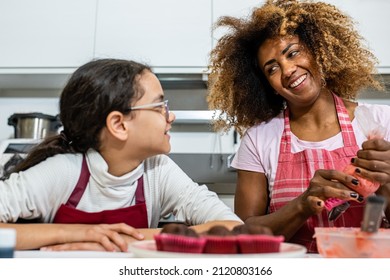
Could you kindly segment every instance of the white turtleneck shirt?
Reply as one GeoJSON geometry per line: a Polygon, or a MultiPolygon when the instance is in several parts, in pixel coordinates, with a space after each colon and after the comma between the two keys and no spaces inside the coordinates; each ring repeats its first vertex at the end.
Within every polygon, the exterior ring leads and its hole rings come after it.
{"type": "MultiPolygon", "coordinates": [[[[150,228],[155,228],[162,217],[173,213],[177,219],[191,225],[200,224],[214,220],[230,220],[241,221],[218,197],[215,193],[208,190],[207,186],[194,183],[167,155],[159,155],[147,159],[134,170],[120,177],[114,176],[108,173],[108,165],[100,154],[91,148],[86,155],[87,164],[91,175],[85,191],[76,209],[89,212],[96,212],[127,207],[135,204],[135,191],[137,187],[137,181],[143,174],[144,186],[144,192],[148,216],[148,223],[150,228]]],[[[0,181],[0,222],[15,222],[18,218],[29,219],[37,218],[46,223],[52,222],[59,207],[66,203],[76,185],[80,175],[83,156],[82,154],[60,154],[49,158],[26,170],[18,173],[13,173],[6,181],[0,181]]]]}

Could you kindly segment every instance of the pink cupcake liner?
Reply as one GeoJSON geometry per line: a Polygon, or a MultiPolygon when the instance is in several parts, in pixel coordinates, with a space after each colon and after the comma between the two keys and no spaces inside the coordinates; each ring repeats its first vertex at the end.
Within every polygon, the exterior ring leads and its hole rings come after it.
{"type": "Polygon", "coordinates": [[[157,250],[162,251],[174,252],[189,253],[202,253],[206,242],[205,238],[201,237],[200,238],[196,237],[191,237],[180,235],[171,234],[167,234],[163,233],[164,234],[159,234],[154,236],[156,243],[157,250]]]}
{"type": "Polygon", "coordinates": [[[207,236],[207,235],[204,237],[206,241],[203,253],[210,254],[236,254],[238,253],[238,249],[237,238],[234,236],[207,236]]]}
{"type": "Polygon", "coordinates": [[[280,251],[280,245],[284,240],[284,236],[259,235],[249,235],[243,234],[237,236],[238,245],[239,251],[243,254],[269,253],[274,253],[280,251]]]}

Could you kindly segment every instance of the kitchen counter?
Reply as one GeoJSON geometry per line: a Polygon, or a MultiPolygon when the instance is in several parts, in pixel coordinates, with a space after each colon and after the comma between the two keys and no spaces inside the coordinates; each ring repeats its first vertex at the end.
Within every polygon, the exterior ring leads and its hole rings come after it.
{"type": "Polygon", "coordinates": [[[123,252],[118,252],[84,251],[52,251],[30,250],[23,251],[15,251],[14,257],[17,258],[130,258],[134,257],[134,254],[130,252],[127,253],[123,252]]]}

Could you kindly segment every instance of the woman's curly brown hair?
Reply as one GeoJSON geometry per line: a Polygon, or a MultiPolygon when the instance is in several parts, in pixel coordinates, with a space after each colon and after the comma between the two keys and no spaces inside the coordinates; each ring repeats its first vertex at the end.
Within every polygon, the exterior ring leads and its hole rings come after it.
{"type": "Polygon", "coordinates": [[[328,89],[345,99],[354,100],[360,89],[370,87],[381,89],[381,83],[373,78],[376,71],[377,58],[364,46],[364,40],[355,29],[353,20],[348,16],[332,5],[320,2],[289,0],[268,0],[263,6],[254,9],[251,16],[247,19],[243,19],[231,17],[221,17],[215,27],[225,26],[231,31],[221,38],[211,53],[211,71],[209,79],[209,93],[207,99],[210,110],[216,110],[215,123],[215,130],[226,130],[233,127],[241,134],[249,127],[277,116],[283,110],[285,105],[284,100],[280,95],[276,95],[263,74],[257,64],[257,53],[259,48],[266,39],[274,38],[280,36],[298,36],[314,57],[328,89]]]}

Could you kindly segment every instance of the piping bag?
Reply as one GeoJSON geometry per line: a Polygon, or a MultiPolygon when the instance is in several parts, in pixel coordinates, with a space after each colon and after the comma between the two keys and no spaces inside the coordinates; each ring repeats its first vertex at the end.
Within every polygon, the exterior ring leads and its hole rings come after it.
{"type": "MultiPolygon", "coordinates": [[[[355,110],[355,117],[360,128],[368,140],[373,139],[383,139],[386,133],[386,128],[382,126],[376,121],[374,119],[370,111],[367,107],[363,106],[358,106],[355,110]]],[[[349,164],[344,168],[343,172],[353,176],[359,180],[359,184],[358,187],[352,189],[364,197],[373,194],[380,186],[379,182],[369,180],[369,179],[362,177],[357,173],[355,171],[356,167],[351,164],[349,164]]],[[[336,198],[330,198],[325,201],[325,208],[329,211],[328,218],[331,222],[335,220],[349,208],[350,204],[349,202],[336,198]]]]}

